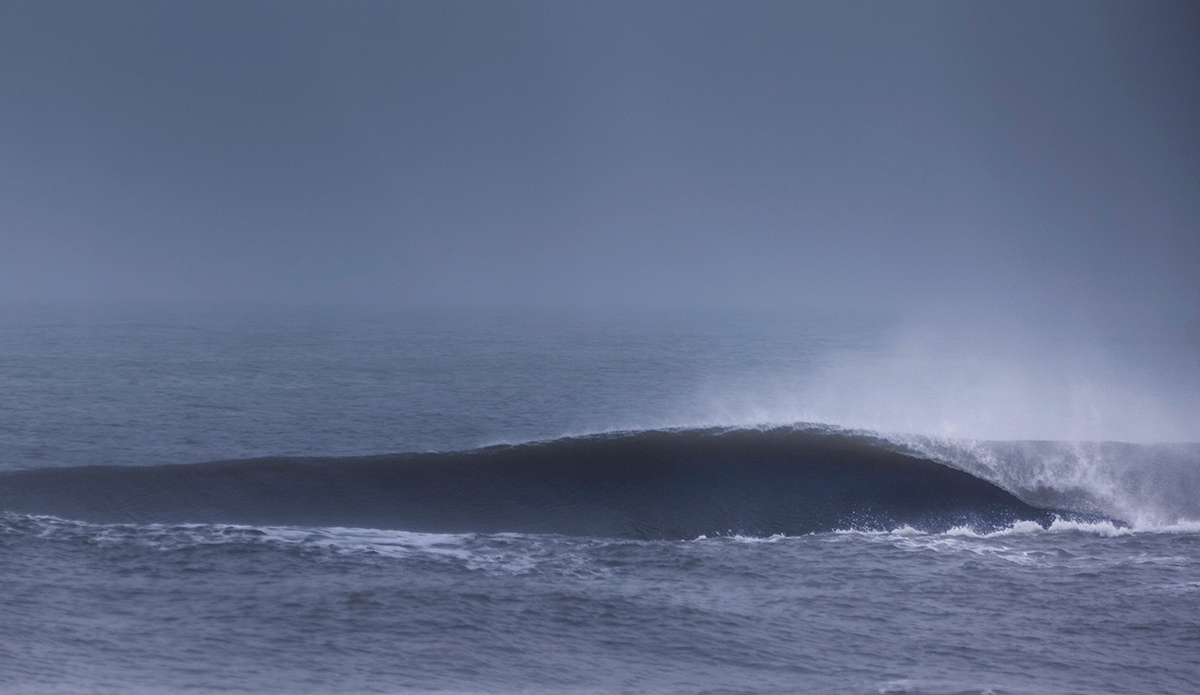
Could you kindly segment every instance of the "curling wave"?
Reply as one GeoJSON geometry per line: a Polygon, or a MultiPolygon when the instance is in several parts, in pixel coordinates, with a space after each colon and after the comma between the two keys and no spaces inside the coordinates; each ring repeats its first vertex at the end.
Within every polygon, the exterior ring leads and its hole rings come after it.
{"type": "Polygon", "coordinates": [[[1139,444],[1105,441],[999,441],[953,440],[910,435],[889,435],[885,438],[899,449],[914,456],[938,461],[993,482],[1035,506],[1086,512],[1121,520],[1136,530],[1167,531],[1197,527],[1200,519],[1200,443],[1139,444]]]}
{"type": "Polygon", "coordinates": [[[893,444],[867,435],[817,429],[780,428],[768,430],[711,429],[614,433],[448,453],[421,453],[359,458],[275,458],[152,467],[84,467],[0,473],[0,511],[49,515],[101,523],[219,523],[368,527],[433,533],[496,532],[553,533],[578,536],[683,539],[728,534],[760,536],[804,534],[842,529],[883,530],[907,527],[935,533],[962,526],[986,533],[1024,521],[1047,526],[1058,518],[1093,518],[1097,516],[1036,507],[990,482],[953,467],[897,449],[893,444]]]}

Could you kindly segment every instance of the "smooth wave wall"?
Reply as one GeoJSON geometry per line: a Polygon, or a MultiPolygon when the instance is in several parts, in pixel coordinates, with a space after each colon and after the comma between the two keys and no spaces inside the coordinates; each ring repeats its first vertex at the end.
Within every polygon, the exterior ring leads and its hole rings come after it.
{"type": "Polygon", "coordinates": [[[703,535],[794,535],[843,529],[880,530],[908,527],[934,533],[964,526],[986,532],[1026,520],[1048,526],[1059,514],[1022,500],[993,483],[947,465],[897,450],[895,446],[873,437],[818,429],[779,428],[768,430],[699,430],[614,433],[468,451],[341,459],[275,458],[158,467],[88,467],[11,472],[0,475],[0,510],[100,522],[174,523],[187,522],[370,527],[435,533],[494,532],[552,533],[601,537],[694,538],[703,535]]]}

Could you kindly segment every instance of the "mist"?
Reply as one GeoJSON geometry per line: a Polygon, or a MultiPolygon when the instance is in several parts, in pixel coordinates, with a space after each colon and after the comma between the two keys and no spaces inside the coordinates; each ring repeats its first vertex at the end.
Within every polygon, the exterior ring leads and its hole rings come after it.
{"type": "Polygon", "coordinates": [[[1026,322],[970,320],[954,316],[938,321],[896,320],[867,345],[833,351],[806,370],[767,370],[741,383],[709,382],[698,401],[704,409],[694,423],[742,426],[786,425],[792,423],[827,423],[845,428],[895,434],[911,433],[946,439],[1159,442],[1193,442],[1200,431],[1200,355],[1194,333],[1169,336],[1162,330],[1132,334],[1033,326],[1026,322]]]}

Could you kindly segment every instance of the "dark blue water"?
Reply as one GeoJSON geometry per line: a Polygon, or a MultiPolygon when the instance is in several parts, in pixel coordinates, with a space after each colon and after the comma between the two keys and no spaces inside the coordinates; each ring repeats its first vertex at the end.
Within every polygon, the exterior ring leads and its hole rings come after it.
{"type": "Polygon", "coordinates": [[[4,693],[397,693],[417,692],[1178,693],[1200,690],[1200,446],[1186,443],[1192,415],[1177,407],[1195,377],[1191,352],[1142,372],[1143,360],[1087,361],[1105,373],[1062,370],[1054,353],[1023,371],[970,350],[932,352],[944,377],[905,395],[906,385],[931,370],[887,319],[859,316],[245,309],[108,309],[6,309],[0,329],[0,687],[4,693]],[[1039,437],[1042,429],[1078,429],[1170,434],[1125,443],[1039,437]],[[1124,415],[1112,403],[1159,405],[1124,415]]]}

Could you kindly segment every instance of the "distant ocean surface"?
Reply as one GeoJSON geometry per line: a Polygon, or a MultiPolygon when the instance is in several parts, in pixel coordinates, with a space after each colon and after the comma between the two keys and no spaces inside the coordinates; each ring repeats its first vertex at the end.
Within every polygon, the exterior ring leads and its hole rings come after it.
{"type": "Polygon", "coordinates": [[[1104,360],[1084,345],[1056,356],[1030,349],[1017,362],[996,363],[972,345],[913,341],[893,318],[869,315],[343,308],[8,308],[0,309],[0,690],[16,694],[351,693],[1200,693],[1200,434],[1190,429],[1200,385],[1200,353],[1191,342],[1104,360]]]}

